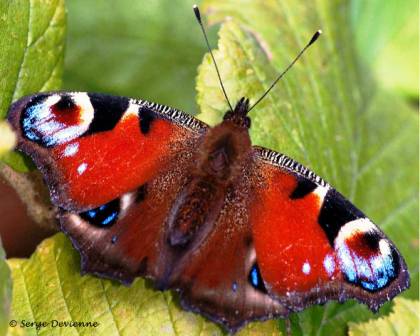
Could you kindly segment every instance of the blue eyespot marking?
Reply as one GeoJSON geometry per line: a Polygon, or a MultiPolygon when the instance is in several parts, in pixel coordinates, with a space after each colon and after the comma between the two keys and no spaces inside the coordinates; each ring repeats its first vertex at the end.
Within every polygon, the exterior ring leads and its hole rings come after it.
{"type": "Polygon", "coordinates": [[[88,222],[93,225],[104,228],[112,226],[117,220],[120,209],[120,203],[119,199],[117,199],[112,201],[97,208],[80,213],[80,217],[81,217],[88,222]]]}
{"type": "Polygon", "coordinates": [[[95,210],[90,210],[87,212],[87,216],[91,218],[92,219],[96,217],[97,211],[95,210]]]}
{"type": "Polygon", "coordinates": [[[233,282],[232,285],[232,289],[235,293],[237,291],[238,287],[238,286],[237,282],[233,282]]]}
{"type": "Polygon", "coordinates": [[[258,276],[258,272],[256,268],[254,266],[253,269],[251,271],[251,282],[254,287],[258,287],[260,284],[260,280],[258,276]]]}
{"type": "Polygon", "coordinates": [[[356,251],[351,250],[345,243],[336,250],[339,258],[341,271],[342,271],[349,282],[354,283],[369,291],[377,291],[387,286],[391,281],[397,277],[398,269],[399,266],[398,257],[395,251],[385,239],[380,239],[378,245],[378,250],[370,256],[364,256],[358,255],[356,251]]]}
{"type": "Polygon", "coordinates": [[[248,280],[252,286],[252,287],[265,293],[267,292],[262,278],[260,273],[258,265],[255,263],[252,267],[248,277],[248,280]]]}
{"type": "Polygon", "coordinates": [[[22,120],[22,128],[25,136],[29,139],[36,142],[41,140],[40,134],[36,132],[36,128],[34,127],[39,116],[42,116],[42,111],[44,107],[43,104],[38,104],[36,105],[30,106],[30,107],[26,109],[25,113],[26,115],[22,120]]]}
{"type": "Polygon", "coordinates": [[[103,225],[107,225],[116,219],[117,215],[117,212],[114,212],[110,214],[102,223],[103,225]]]}

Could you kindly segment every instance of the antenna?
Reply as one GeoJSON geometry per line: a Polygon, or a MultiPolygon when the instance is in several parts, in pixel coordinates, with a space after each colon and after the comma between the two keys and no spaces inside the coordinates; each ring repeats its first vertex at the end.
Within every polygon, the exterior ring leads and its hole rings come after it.
{"type": "Polygon", "coordinates": [[[216,62],[209,44],[208,38],[201,20],[201,17],[199,9],[197,5],[194,5],[193,8],[196,18],[200,26],[205,39],[206,44],[212,58],[218,77],[222,90],[230,109],[233,113],[233,109],[231,104],[229,100],[223,84],[221,78],[218,67],[216,62]]]}
{"type": "Polygon", "coordinates": [[[307,44],[299,53],[295,58],[289,65],[277,78],[261,97],[249,108],[248,112],[252,110],[256,105],[260,103],[273,88],[277,83],[288,71],[297,61],[309,47],[310,46],[315,42],[322,33],[322,31],[318,30],[312,37],[310,41],[307,44]]]}

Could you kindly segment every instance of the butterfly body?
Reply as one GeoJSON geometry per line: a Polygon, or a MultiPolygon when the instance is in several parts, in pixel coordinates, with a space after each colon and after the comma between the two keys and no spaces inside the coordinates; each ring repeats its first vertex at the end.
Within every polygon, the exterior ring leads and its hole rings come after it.
{"type": "Polygon", "coordinates": [[[409,286],[409,276],[404,260],[392,242],[365,215],[320,177],[284,154],[251,145],[248,99],[241,99],[233,110],[226,113],[222,122],[212,128],[181,111],[153,103],[121,97],[77,92],[53,92],[26,97],[13,104],[9,112],[9,121],[19,136],[18,148],[29,154],[43,173],[55,205],[60,208],[60,225],[81,254],[83,271],[129,283],[139,276],[146,276],[160,289],[174,289],[180,293],[181,303],[186,309],[199,312],[235,331],[249,321],[288,316],[289,312],[299,311],[310,305],[334,299],[342,301],[352,297],[366,304],[373,310],[409,286]]]}
{"type": "MultiPolygon", "coordinates": [[[[250,124],[246,113],[248,104],[243,98],[238,104],[233,115],[234,119],[225,118],[224,122],[207,131],[198,150],[199,157],[192,171],[190,180],[178,196],[170,213],[168,224],[169,232],[169,241],[172,246],[182,246],[188,243],[197,230],[210,220],[214,222],[217,218],[211,214],[219,214],[222,210],[229,187],[233,187],[236,180],[242,176],[250,157],[252,148],[248,130],[250,124]],[[244,113],[238,111],[244,109],[244,113]]],[[[214,224],[206,224],[212,226],[214,224]]]]}

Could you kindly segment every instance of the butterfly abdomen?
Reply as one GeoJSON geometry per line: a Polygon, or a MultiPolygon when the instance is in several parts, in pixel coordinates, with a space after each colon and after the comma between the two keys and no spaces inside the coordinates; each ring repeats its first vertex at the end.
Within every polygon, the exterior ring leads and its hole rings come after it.
{"type": "Polygon", "coordinates": [[[212,214],[219,212],[223,202],[223,191],[217,190],[216,186],[206,179],[196,178],[186,185],[175,201],[168,219],[168,225],[169,231],[167,240],[170,246],[175,247],[183,247],[190,243],[206,222],[210,221],[214,221],[212,214]]]}

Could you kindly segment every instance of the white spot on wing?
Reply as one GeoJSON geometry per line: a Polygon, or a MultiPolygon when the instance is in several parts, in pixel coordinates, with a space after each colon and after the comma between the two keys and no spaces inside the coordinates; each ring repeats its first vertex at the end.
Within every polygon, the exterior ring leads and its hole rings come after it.
{"type": "Polygon", "coordinates": [[[86,171],[87,167],[87,163],[83,163],[79,165],[77,169],[78,174],[80,175],[84,173],[86,171]]]}
{"type": "Polygon", "coordinates": [[[75,139],[79,136],[83,134],[85,130],[79,126],[68,126],[56,131],[54,134],[55,142],[59,144],[62,144],[75,139]]]}
{"type": "Polygon", "coordinates": [[[134,202],[135,197],[135,193],[133,192],[131,193],[127,193],[122,196],[121,195],[120,202],[120,210],[123,211],[127,210],[130,205],[134,202]]]}
{"type": "Polygon", "coordinates": [[[72,143],[68,145],[67,145],[64,150],[63,152],[63,156],[66,157],[74,156],[78,151],[79,147],[79,144],[77,143],[72,143]]]}
{"type": "Polygon", "coordinates": [[[307,261],[303,264],[302,268],[302,272],[307,275],[310,273],[311,269],[311,267],[308,261],[307,261]]]}
{"type": "Polygon", "coordinates": [[[333,256],[332,257],[329,253],[324,259],[323,264],[326,271],[329,276],[332,276],[335,270],[335,262],[333,256]]]}
{"type": "Polygon", "coordinates": [[[317,195],[319,199],[319,206],[321,207],[323,203],[325,196],[327,193],[329,189],[329,187],[327,186],[319,186],[312,192],[317,195]]]}
{"type": "Polygon", "coordinates": [[[45,104],[47,106],[51,106],[57,103],[58,103],[61,98],[61,95],[57,94],[54,94],[52,95],[45,100],[43,104],[45,104]]]}
{"type": "Polygon", "coordinates": [[[387,240],[383,239],[382,238],[379,242],[379,249],[382,255],[386,256],[390,256],[391,254],[391,249],[389,244],[387,240]]]}
{"type": "Polygon", "coordinates": [[[78,93],[74,93],[71,95],[73,100],[78,107],[79,105],[80,111],[80,117],[81,123],[80,121],[79,127],[83,128],[85,132],[86,131],[94,117],[94,110],[89,97],[87,93],[83,93],[79,92],[78,93]]]}
{"type": "Polygon", "coordinates": [[[131,99],[129,105],[127,109],[124,113],[122,117],[122,121],[123,120],[131,116],[136,116],[138,115],[138,111],[140,106],[137,104],[132,100],[131,99]]]}
{"type": "Polygon", "coordinates": [[[65,127],[64,124],[51,120],[51,118],[50,118],[42,120],[42,121],[35,124],[37,128],[37,131],[40,132],[45,135],[52,135],[65,127]]]}

